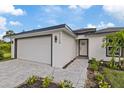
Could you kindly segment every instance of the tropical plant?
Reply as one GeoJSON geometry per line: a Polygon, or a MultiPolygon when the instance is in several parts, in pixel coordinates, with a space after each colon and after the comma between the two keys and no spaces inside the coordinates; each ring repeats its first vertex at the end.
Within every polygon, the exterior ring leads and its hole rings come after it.
{"type": "Polygon", "coordinates": [[[52,83],[52,82],[54,78],[53,76],[47,76],[43,79],[42,86],[42,87],[46,88],[49,87],[50,83],[52,83]]]}
{"type": "Polygon", "coordinates": [[[102,74],[98,73],[95,77],[96,81],[99,82],[104,80],[104,76],[102,74]]]}
{"type": "Polygon", "coordinates": [[[120,30],[122,31],[116,32],[117,39],[118,41],[117,40],[118,44],[117,46],[119,50],[119,65],[121,65],[121,59],[120,61],[121,55],[121,51],[124,47],[124,30],[120,30]]]}
{"type": "Polygon", "coordinates": [[[59,84],[59,87],[62,88],[72,88],[73,87],[73,83],[72,82],[68,80],[63,80],[65,81],[61,81],[59,84]]]}
{"type": "Polygon", "coordinates": [[[0,50],[0,59],[1,61],[4,57],[4,54],[2,50],[0,50]]]}
{"type": "Polygon", "coordinates": [[[93,63],[91,63],[90,65],[89,63],[89,68],[94,71],[98,71],[99,68],[97,64],[93,63]]]}
{"type": "Polygon", "coordinates": [[[115,62],[115,56],[118,49],[118,40],[116,34],[117,33],[114,33],[106,35],[106,39],[105,37],[103,44],[103,47],[110,47],[111,45],[110,53],[108,53],[112,56],[111,63],[112,61],[112,66],[114,66],[115,62]]]}
{"type": "Polygon", "coordinates": [[[108,85],[110,84],[105,81],[101,81],[100,83],[99,81],[99,88],[110,88],[112,86],[108,85]]]}
{"type": "Polygon", "coordinates": [[[35,83],[38,79],[38,77],[33,75],[34,76],[29,77],[26,82],[27,82],[28,85],[31,85],[35,83]]]}
{"type": "Polygon", "coordinates": [[[92,58],[89,62],[89,67],[87,67],[94,71],[98,71],[100,63],[100,61],[97,61],[96,58],[92,58]]]}
{"type": "MultiPolygon", "coordinates": [[[[121,60],[120,62],[121,54],[121,49],[124,48],[124,30],[120,30],[122,31],[118,31],[118,32],[107,35],[106,36],[104,39],[103,47],[106,47],[111,46],[111,48],[110,53],[112,57],[111,62],[112,62],[112,66],[116,65],[115,64],[115,55],[118,50],[119,50],[119,56],[118,54],[119,61],[119,65],[121,65],[121,60]],[[112,42],[109,42],[110,41],[112,42]]],[[[124,59],[124,58],[123,57],[123,59],[124,59]]]]}

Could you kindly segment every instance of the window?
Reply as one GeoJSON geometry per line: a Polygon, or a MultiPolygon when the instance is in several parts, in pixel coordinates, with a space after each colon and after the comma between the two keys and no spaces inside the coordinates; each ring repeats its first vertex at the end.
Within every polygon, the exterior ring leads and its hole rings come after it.
{"type": "MultiPolygon", "coordinates": [[[[120,49],[117,49],[116,53],[115,54],[116,57],[118,57],[120,53],[121,57],[124,57],[124,47],[120,49]]],[[[111,51],[112,47],[111,46],[107,46],[109,47],[106,47],[106,56],[111,56],[111,51]]],[[[108,41],[107,39],[107,42],[111,42],[113,41],[109,39],[108,41]]]]}
{"type": "MultiPolygon", "coordinates": [[[[107,54],[106,52],[107,56],[111,56],[111,51],[112,47],[107,47],[107,52],[106,50],[107,54]]],[[[115,54],[115,56],[119,56],[119,50],[118,48],[115,54]]]]}
{"type": "Polygon", "coordinates": [[[124,57],[124,46],[121,50],[121,56],[124,57]]]}

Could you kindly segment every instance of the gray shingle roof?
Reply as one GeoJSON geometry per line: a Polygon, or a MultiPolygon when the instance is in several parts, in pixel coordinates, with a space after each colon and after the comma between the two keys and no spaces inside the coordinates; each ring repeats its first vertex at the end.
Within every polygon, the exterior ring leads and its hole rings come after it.
{"type": "Polygon", "coordinates": [[[96,28],[83,28],[81,29],[73,30],[74,33],[78,35],[81,34],[86,34],[90,33],[90,34],[95,32],[96,30],[96,28]]]}
{"type": "Polygon", "coordinates": [[[85,28],[74,30],[71,29],[68,25],[64,24],[59,24],[61,25],[57,25],[43,28],[39,29],[29,30],[31,31],[27,31],[23,32],[25,31],[18,33],[14,34],[17,35],[29,33],[38,32],[51,30],[56,29],[63,28],[67,28],[75,34],[77,35],[84,34],[89,35],[100,34],[111,33],[119,31],[123,29],[124,29],[124,27],[111,27],[98,30],[95,29],[97,28],[85,28]]]}
{"type": "Polygon", "coordinates": [[[94,34],[98,34],[107,33],[111,33],[119,31],[124,29],[124,27],[111,27],[109,28],[101,29],[95,32],[94,34]]]}
{"type": "Polygon", "coordinates": [[[14,34],[17,35],[29,33],[38,32],[51,30],[56,29],[67,27],[71,30],[71,28],[65,24],[59,24],[61,25],[57,25],[43,28],[39,29],[34,29],[29,31],[25,31],[18,33],[14,34]]]}

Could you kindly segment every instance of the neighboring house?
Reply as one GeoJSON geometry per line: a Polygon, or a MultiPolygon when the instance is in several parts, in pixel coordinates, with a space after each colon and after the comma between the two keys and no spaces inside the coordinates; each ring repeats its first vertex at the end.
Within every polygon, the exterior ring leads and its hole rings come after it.
{"type": "Polygon", "coordinates": [[[120,30],[124,28],[118,27],[114,28],[110,28],[102,29],[98,31],[94,28],[88,28],[76,30],[73,30],[68,26],[64,24],[61,25],[53,26],[45,28],[39,29],[34,30],[25,32],[18,33],[12,36],[13,43],[12,44],[12,58],[16,58],[20,59],[27,60],[35,62],[39,62],[43,63],[48,64],[54,67],[58,67],[62,68],[63,67],[71,61],[75,59],[77,56],[81,56],[90,59],[94,57],[100,60],[102,59],[106,61],[110,59],[109,50],[111,48],[102,48],[103,38],[104,38],[106,34],[112,33],[120,30]]]}

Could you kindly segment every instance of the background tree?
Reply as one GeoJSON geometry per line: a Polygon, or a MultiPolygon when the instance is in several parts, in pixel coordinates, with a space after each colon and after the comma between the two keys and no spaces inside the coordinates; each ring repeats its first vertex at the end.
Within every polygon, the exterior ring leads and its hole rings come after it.
{"type": "Polygon", "coordinates": [[[6,34],[3,36],[3,40],[5,38],[9,38],[10,42],[12,41],[11,37],[14,33],[15,34],[13,30],[8,30],[7,32],[6,30],[6,34]]]}

